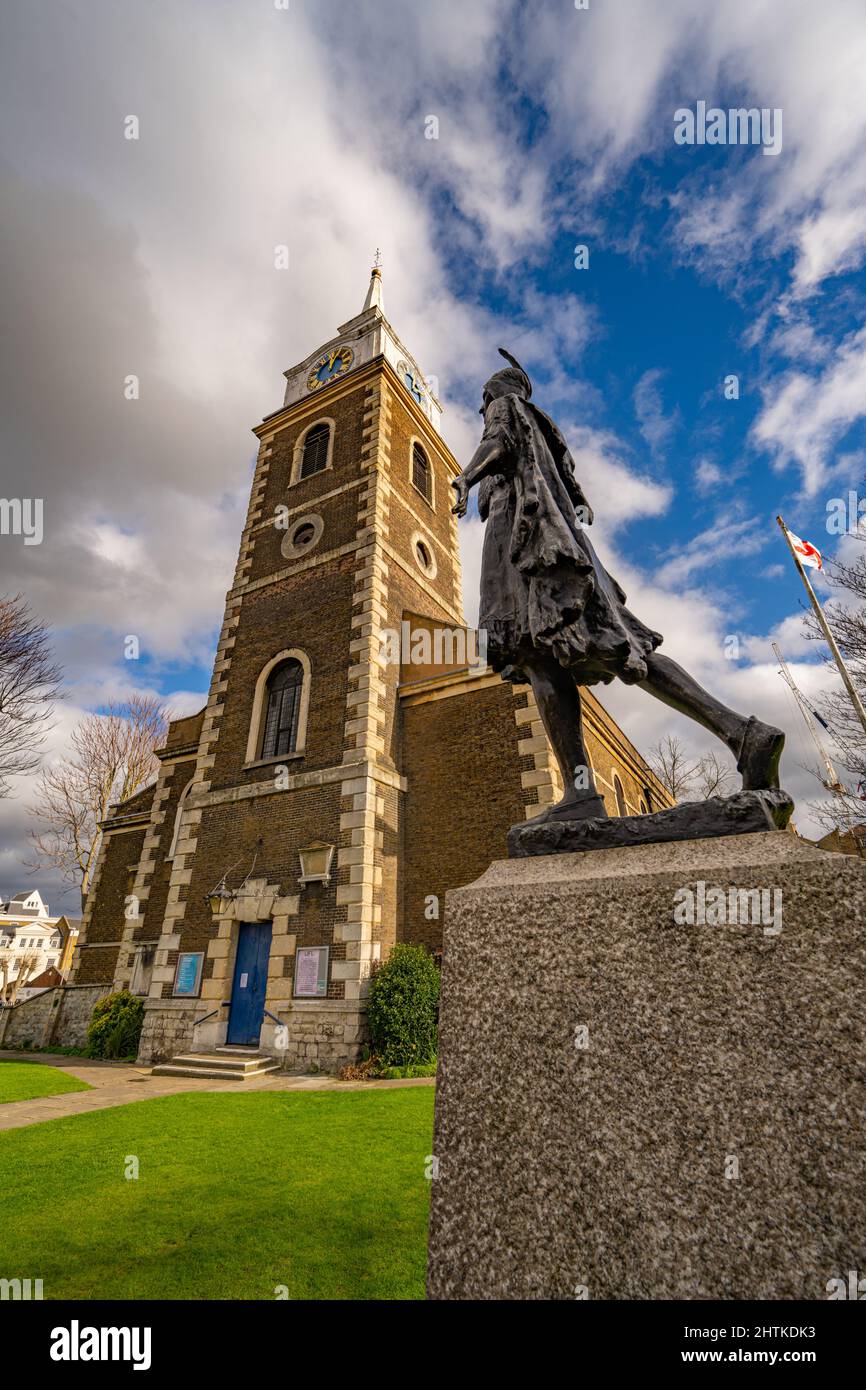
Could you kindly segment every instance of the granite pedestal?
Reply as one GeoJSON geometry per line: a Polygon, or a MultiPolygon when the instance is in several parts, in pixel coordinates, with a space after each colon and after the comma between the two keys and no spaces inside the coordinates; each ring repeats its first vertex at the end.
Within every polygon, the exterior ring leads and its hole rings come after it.
{"type": "Polygon", "coordinates": [[[785,831],[500,861],[478,881],[447,896],[431,1219],[428,1293],[432,1299],[827,1299],[830,1281],[866,1269],[866,1027],[866,865],[857,858],[824,853],[785,831]]]}

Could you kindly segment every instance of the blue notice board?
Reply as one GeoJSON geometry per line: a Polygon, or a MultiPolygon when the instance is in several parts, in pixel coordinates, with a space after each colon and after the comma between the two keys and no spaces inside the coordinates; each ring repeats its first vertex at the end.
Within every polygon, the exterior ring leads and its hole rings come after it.
{"type": "Polygon", "coordinates": [[[197,996],[199,992],[204,953],[182,953],[178,958],[173,992],[175,996],[197,996]]]}

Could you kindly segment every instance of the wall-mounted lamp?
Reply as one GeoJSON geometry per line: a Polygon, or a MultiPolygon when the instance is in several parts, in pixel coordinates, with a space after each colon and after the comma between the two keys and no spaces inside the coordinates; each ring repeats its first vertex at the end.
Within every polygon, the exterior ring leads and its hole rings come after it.
{"type": "Polygon", "coordinates": [[[214,916],[218,915],[228,910],[235,896],[234,891],[228,888],[226,881],[225,873],[215,888],[205,895],[205,902],[214,916]]]}
{"type": "Polygon", "coordinates": [[[306,847],[299,849],[299,856],[301,868],[301,873],[298,881],[301,887],[305,887],[308,883],[320,882],[326,886],[330,883],[330,871],[334,853],[334,845],[320,841],[315,841],[306,847]]]}

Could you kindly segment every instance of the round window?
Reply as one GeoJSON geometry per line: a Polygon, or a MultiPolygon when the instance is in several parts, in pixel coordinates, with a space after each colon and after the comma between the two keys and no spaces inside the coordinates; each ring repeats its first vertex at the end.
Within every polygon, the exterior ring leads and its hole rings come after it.
{"type": "Polygon", "coordinates": [[[284,558],[292,560],[301,558],[319,542],[324,528],[323,518],[316,514],[309,514],[298,519],[288,530],[281,543],[281,552],[284,558]]]}
{"type": "Polygon", "coordinates": [[[428,579],[435,578],[437,571],[437,563],[431,542],[421,532],[417,532],[411,537],[412,552],[415,560],[419,567],[428,579]]]}

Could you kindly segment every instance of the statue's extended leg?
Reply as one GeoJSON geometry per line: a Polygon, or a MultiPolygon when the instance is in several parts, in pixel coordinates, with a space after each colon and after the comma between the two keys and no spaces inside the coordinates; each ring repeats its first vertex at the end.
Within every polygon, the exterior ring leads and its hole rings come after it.
{"type": "Polygon", "coordinates": [[[655,651],[646,660],[649,678],[640,685],[663,702],[694,719],[724,742],[737,760],[738,770],[742,773],[744,789],[778,788],[778,767],[784,742],[784,733],[756,719],[736,713],[709,694],[677,662],[655,651]]]}
{"type": "Polygon", "coordinates": [[[556,661],[541,659],[526,668],[545,729],[561,771],[564,793],[561,801],[549,807],[536,819],[541,820],[556,818],[578,819],[607,815],[603,800],[597,793],[583,738],[581,700],[573,675],[556,661]]]}

